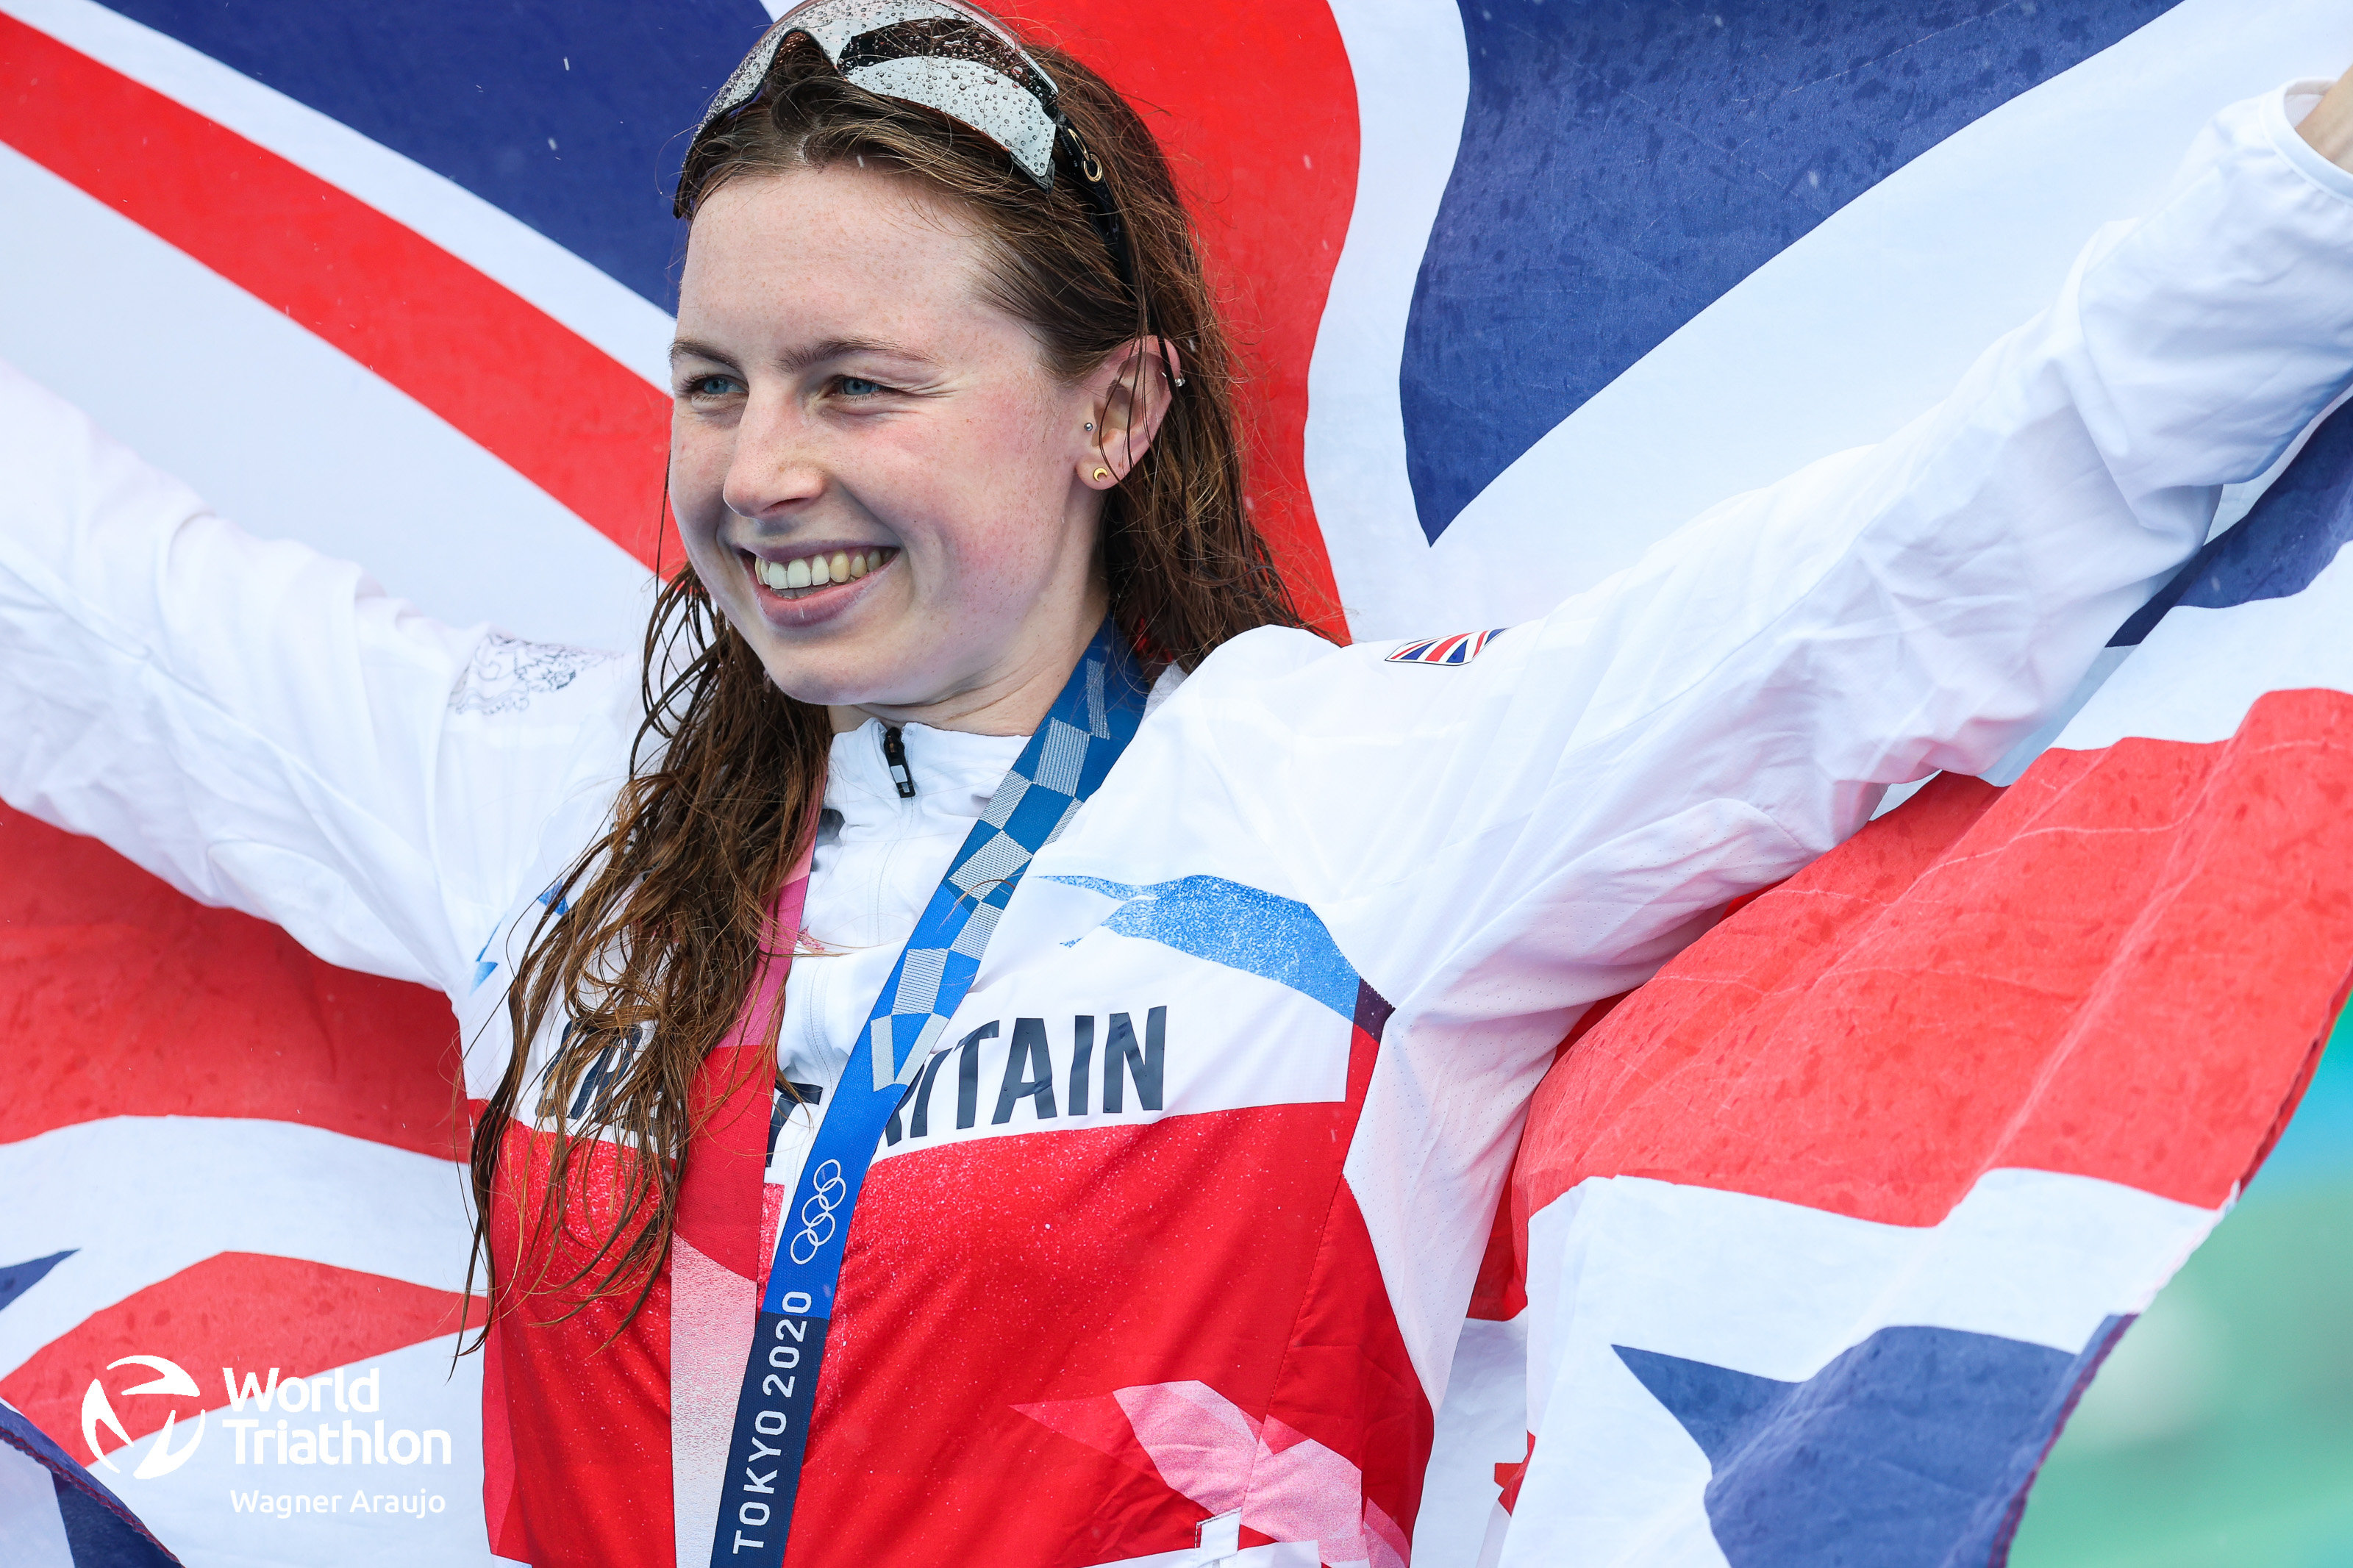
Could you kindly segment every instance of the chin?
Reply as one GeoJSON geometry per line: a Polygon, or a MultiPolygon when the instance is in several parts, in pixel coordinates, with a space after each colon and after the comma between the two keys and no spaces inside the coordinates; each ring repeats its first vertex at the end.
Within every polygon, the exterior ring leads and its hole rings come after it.
{"type": "Polygon", "coordinates": [[[816,673],[798,661],[781,667],[777,661],[763,660],[771,683],[784,694],[798,701],[819,706],[856,706],[873,700],[873,683],[828,673],[816,673]]]}
{"type": "Polygon", "coordinates": [[[921,682],[909,679],[902,666],[886,658],[859,658],[845,649],[839,658],[804,649],[770,647],[757,649],[771,683],[789,697],[806,703],[828,706],[853,706],[900,701],[894,693],[921,682]]]}

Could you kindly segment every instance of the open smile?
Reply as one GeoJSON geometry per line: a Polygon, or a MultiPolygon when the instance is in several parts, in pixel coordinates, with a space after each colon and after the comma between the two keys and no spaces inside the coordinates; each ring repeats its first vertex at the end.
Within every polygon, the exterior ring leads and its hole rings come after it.
{"type": "Polygon", "coordinates": [[[808,626],[832,619],[861,597],[873,578],[887,570],[902,552],[896,546],[865,545],[818,548],[791,558],[777,561],[743,551],[745,571],[752,579],[764,616],[778,627],[808,626]]]}
{"type": "Polygon", "coordinates": [[[820,552],[786,561],[773,561],[756,556],[750,557],[754,576],[761,586],[788,601],[800,600],[829,586],[849,584],[886,566],[899,552],[895,547],[865,546],[855,549],[820,552]]]}

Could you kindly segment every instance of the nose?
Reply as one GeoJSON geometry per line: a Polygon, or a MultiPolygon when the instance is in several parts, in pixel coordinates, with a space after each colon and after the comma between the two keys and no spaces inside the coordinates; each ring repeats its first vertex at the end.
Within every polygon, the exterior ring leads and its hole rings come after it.
{"type": "Polygon", "coordinates": [[[723,499],[730,510],[747,519],[764,520],[784,516],[817,499],[826,489],[827,474],[807,421],[788,399],[753,399],[737,426],[723,488],[723,499]]]}

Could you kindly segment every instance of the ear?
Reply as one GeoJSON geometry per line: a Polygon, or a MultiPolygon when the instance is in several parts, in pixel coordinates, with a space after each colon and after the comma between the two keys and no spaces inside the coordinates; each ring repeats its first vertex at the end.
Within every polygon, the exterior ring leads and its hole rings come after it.
{"type": "Polygon", "coordinates": [[[1174,398],[1174,383],[1185,374],[1175,346],[1157,337],[1135,340],[1113,352],[1085,380],[1083,403],[1093,411],[1093,430],[1085,434],[1085,453],[1079,465],[1079,480],[1091,489],[1108,489],[1121,482],[1147,451],[1174,398]]]}

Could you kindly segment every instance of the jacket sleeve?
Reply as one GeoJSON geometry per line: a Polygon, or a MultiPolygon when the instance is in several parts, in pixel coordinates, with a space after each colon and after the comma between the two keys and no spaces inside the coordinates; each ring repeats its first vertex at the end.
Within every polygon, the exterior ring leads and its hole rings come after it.
{"type": "Polygon", "coordinates": [[[620,659],[436,624],[385,593],[356,568],[297,545],[245,535],[24,375],[0,364],[0,799],[58,826],[96,837],[194,898],[274,921],[331,963],[457,991],[533,857],[544,824],[567,795],[611,784],[636,694],[633,669],[620,659]]]}
{"type": "Polygon", "coordinates": [[[1221,649],[1165,707],[1175,749],[1207,748],[1293,895],[1314,905],[1368,980],[1390,998],[1491,1020],[1566,1007],[1636,984],[1736,896],[1787,876],[1865,822],[1887,786],[1939,769],[1983,772],[2067,698],[2115,628],[2204,537],[2221,484],[2257,476],[2353,376],[2353,180],[2302,142],[2287,118],[2296,86],[2232,108],[2212,122],[2158,210],[2095,236],[2051,308],[1989,349],[1949,397],[1879,446],[1829,457],[1771,488],[1729,500],[1539,622],[1510,627],[1464,666],[1390,662],[1395,642],[1333,650],[1299,633],[1255,632],[1221,649]]]}

